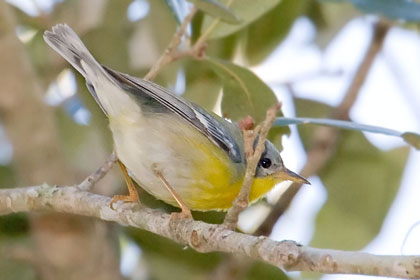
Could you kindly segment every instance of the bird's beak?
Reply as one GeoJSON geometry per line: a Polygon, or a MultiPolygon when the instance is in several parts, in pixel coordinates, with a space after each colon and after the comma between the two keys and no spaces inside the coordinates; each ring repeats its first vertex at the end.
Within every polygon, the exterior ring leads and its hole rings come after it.
{"type": "Polygon", "coordinates": [[[284,180],[288,180],[296,183],[303,184],[309,184],[310,186],[310,182],[306,179],[303,177],[284,167],[278,171],[274,173],[274,177],[278,179],[284,180]]]}

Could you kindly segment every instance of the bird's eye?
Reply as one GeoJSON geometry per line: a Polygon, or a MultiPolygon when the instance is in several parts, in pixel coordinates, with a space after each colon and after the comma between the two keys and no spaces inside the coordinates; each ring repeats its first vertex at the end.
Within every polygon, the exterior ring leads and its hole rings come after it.
{"type": "Polygon", "coordinates": [[[272,163],[270,159],[268,158],[264,158],[260,160],[260,165],[264,168],[268,168],[270,167],[272,163]]]}

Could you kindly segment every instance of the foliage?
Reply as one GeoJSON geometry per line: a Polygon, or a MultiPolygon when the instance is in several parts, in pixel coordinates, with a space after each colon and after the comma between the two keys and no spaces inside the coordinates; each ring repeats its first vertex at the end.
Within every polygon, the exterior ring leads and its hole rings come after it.
{"type": "Polygon", "coordinates": [[[323,0],[326,1],[347,2],[351,3],[361,10],[367,13],[372,13],[382,15],[394,20],[401,20],[411,22],[420,22],[420,16],[419,12],[420,8],[420,3],[413,0],[385,0],[387,1],[379,0],[323,0]]]}
{"type": "MultiPolygon", "coordinates": [[[[304,16],[312,21],[318,33],[315,39],[325,48],[340,29],[353,18],[362,15],[346,8],[351,4],[364,13],[378,14],[393,20],[416,22],[420,21],[419,2],[404,0],[334,0],[326,1],[304,0],[188,0],[189,4],[196,5],[199,10],[190,25],[189,36],[181,49],[202,39],[206,42],[205,57],[186,57],[167,66],[161,71],[155,81],[164,86],[176,90],[186,98],[201,105],[208,110],[219,109],[226,118],[236,121],[250,115],[258,122],[263,121],[267,108],[279,101],[272,87],[248,68],[269,59],[273,53],[286,39],[295,22],[304,16]]],[[[333,108],[319,102],[299,99],[293,97],[297,116],[306,117],[301,119],[279,118],[270,134],[279,148],[281,136],[291,133],[287,125],[304,123],[337,126],[345,130],[349,128],[356,130],[342,132],[331,157],[318,174],[328,193],[328,200],[317,216],[314,236],[311,243],[315,246],[339,249],[360,249],[367,245],[378,233],[398,190],[409,150],[406,146],[383,152],[370,143],[360,131],[374,128],[328,119],[333,108]]],[[[25,43],[25,48],[42,87],[46,89],[68,65],[57,59],[42,40],[42,32],[55,23],[66,22],[75,29],[98,60],[114,69],[137,76],[143,76],[163,52],[178,25],[175,15],[182,18],[178,1],[188,7],[186,0],[148,0],[150,8],[146,16],[134,22],[128,21],[126,13],[133,1],[93,1],[75,0],[56,3],[51,12],[38,17],[30,16],[18,9],[14,9],[18,26],[35,31],[35,35],[25,43]]],[[[78,95],[63,100],[54,109],[59,138],[67,160],[74,170],[84,175],[95,169],[112,149],[107,121],[86,90],[83,79],[77,75],[78,95]],[[76,98],[92,115],[89,126],[76,124],[74,110],[69,110],[71,98],[76,98]]],[[[142,248],[150,279],[187,279],[205,279],[227,256],[220,254],[201,254],[147,232],[129,229],[126,233],[142,248]]],[[[20,214],[0,219],[0,246],[17,236],[29,235],[27,217],[20,214]]],[[[244,279],[287,279],[286,275],[280,270],[265,264],[253,263],[244,274],[244,279]]],[[[2,263],[0,257],[0,268],[16,279],[34,279],[33,273],[25,266],[21,273],[19,262],[2,263]]],[[[0,166],[0,187],[18,186],[11,162],[0,166]]],[[[307,152],[313,140],[314,125],[299,125],[299,136],[307,152]]],[[[144,193],[141,198],[146,205],[172,212],[174,208],[144,193]]],[[[224,216],[220,212],[194,213],[194,218],[218,224],[224,216]]],[[[412,146],[419,148],[419,137],[417,133],[406,132],[397,134],[412,146]]],[[[377,133],[393,134],[384,128],[375,128],[377,133]]],[[[112,181],[122,183],[114,177],[112,181]]]]}

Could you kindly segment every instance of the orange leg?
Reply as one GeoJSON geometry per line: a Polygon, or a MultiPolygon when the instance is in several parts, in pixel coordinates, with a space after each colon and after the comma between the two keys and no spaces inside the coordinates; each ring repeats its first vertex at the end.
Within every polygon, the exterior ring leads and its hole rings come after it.
{"type": "Polygon", "coordinates": [[[164,185],[174,198],[178,204],[181,209],[181,212],[177,212],[171,213],[172,218],[177,218],[192,219],[192,215],[190,210],[187,205],[183,202],[181,198],[167,181],[160,171],[159,171],[155,165],[154,166],[154,171],[157,177],[161,180],[164,185]]]}
{"type": "Polygon", "coordinates": [[[110,206],[113,210],[113,204],[119,201],[138,203],[139,203],[139,198],[138,193],[131,178],[128,174],[127,170],[123,163],[119,160],[118,162],[122,170],[126,184],[128,188],[129,194],[127,195],[114,195],[111,201],[110,206]]]}

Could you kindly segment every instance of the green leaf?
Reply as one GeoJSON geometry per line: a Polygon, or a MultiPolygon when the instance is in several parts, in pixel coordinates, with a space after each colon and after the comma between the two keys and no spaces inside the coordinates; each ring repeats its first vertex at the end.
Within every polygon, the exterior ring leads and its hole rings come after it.
{"type": "Polygon", "coordinates": [[[408,132],[402,134],[403,139],[409,144],[414,147],[418,150],[420,150],[420,135],[416,133],[408,132]]]}
{"type": "Polygon", "coordinates": [[[216,19],[206,16],[202,26],[201,33],[209,33],[208,39],[215,39],[227,36],[243,28],[263,15],[274,7],[282,1],[280,0],[262,0],[258,1],[252,0],[224,0],[220,2],[233,11],[241,20],[241,22],[237,24],[231,24],[223,22],[220,22],[220,20],[216,19]]]}
{"type": "Polygon", "coordinates": [[[164,0],[165,3],[169,9],[176,20],[178,24],[182,24],[181,23],[183,19],[183,14],[185,9],[183,9],[186,3],[182,5],[179,5],[179,2],[176,0],[164,0]]]}
{"type": "MultiPolygon", "coordinates": [[[[258,124],[265,119],[267,109],[279,102],[278,101],[273,91],[251,71],[247,69],[227,61],[209,58],[205,60],[220,78],[223,84],[223,93],[221,109],[223,116],[232,120],[237,121],[243,119],[250,115],[258,124]]],[[[282,136],[290,133],[290,129],[286,126],[282,127],[273,127],[270,131],[268,137],[280,150],[282,149],[281,140],[282,136]]]]}
{"type": "MultiPolygon", "coordinates": [[[[377,235],[399,187],[402,174],[409,151],[408,147],[399,148],[389,151],[381,151],[370,143],[360,131],[341,131],[334,153],[319,174],[328,192],[328,200],[318,214],[316,221],[316,230],[311,245],[318,247],[325,247],[348,250],[355,250],[363,248],[377,235]]],[[[297,100],[296,105],[297,115],[309,115],[313,117],[325,117],[329,115],[332,108],[322,103],[306,100],[297,100]]],[[[309,146],[314,128],[310,126],[299,126],[299,131],[306,148],[309,146]]]]}
{"type": "Polygon", "coordinates": [[[409,151],[407,147],[398,148],[387,152],[380,151],[369,143],[360,132],[345,132],[336,154],[319,174],[328,191],[328,200],[318,215],[316,222],[316,232],[312,241],[312,246],[329,247],[347,250],[357,250],[364,247],[379,233],[384,219],[392,203],[399,188],[402,175],[409,151]]]}
{"type": "Polygon", "coordinates": [[[420,22],[420,3],[415,1],[405,0],[353,0],[329,0],[327,1],[342,2],[347,2],[351,3],[360,10],[366,13],[372,13],[382,15],[391,19],[396,20],[403,20],[411,22],[420,22]]]}
{"type": "Polygon", "coordinates": [[[184,69],[186,78],[186,89],[183,95],[183,97],[195,103],[200,105],[209,111],[213,111],[221,88],[221,84],[214,73],[210,70],[204,65],[198,61],[189,58],[186,62],[184,69]]]}
{"type": "Polygon", "coordinates": [[[220,59],[228,60],[232,60],[232,58],[234,55],[238,45],[238,43],[241,39],[241,34],[239,33],[235,33],[231,35],[217,40],[213,40],[209,41],[207,45],[206,52],[207,56],[212,57],[216,57],[220,59]]]}
{"type": "Polygon", "coordinates": [[[241,22],[240,18],[236,15],[227,7],[223,4],[215,0],[187,0],[193,3],[199,9],[205,12],[215,18],[219,18],[224,21],[230,23],[237,24],[241,22]]]}
{"type": "Polygon", "coordinates": [[[322,1],[312,1],[312,7],[308,7],[308,16],[317,26],[316,42],[321,48],[325,48],[337,34],[341,31],[344,26],[350,22],[353,18],[360,17],[361,13],[352,5],[348,3],[341,3],[322,1]]]}
{"type": "Polygon", "coordinates": [[[223,86],[222,112],[224,117],[237,121],[244,118],[249,115],[258,123],[264,120],[267,109],[277,103],[278,101],[271,89],[252,72],[250,70],[234,64],[230,62],[211,58],[204,60],[208,64],[222,80],[223,86]]]}
{"type": "Polygon", "coordinates": [[[269,55],[287,35],[296,18],[301,15],[307,5],[308,1],[306,0],[283,0],[273,9],[253,23],[247,28],[246,55],[247,59],[251,64],[255,64],[259,63],[269,55]]]}
{"type": "Polygon", "coordinates": [[[131,37],[132,31],[126,27],[130,25],[127,17],[121,17],[121,14],[125,14],[131,1],[125,0],[120,2],[114,1],[107,2],[104,18],[108,19],[96,28],[94,28],[85,34],[79,34],[83,35],[82,39],[92,54],[100,63],[123,72],[129,72],[128,63],[129,59],[128,54],[128,42],[127,37],[131,37]]]}

